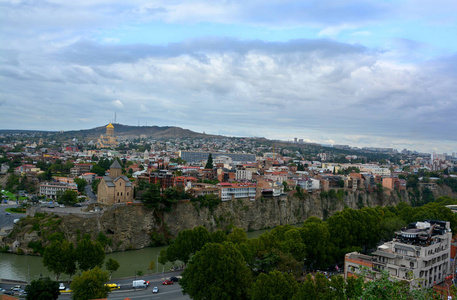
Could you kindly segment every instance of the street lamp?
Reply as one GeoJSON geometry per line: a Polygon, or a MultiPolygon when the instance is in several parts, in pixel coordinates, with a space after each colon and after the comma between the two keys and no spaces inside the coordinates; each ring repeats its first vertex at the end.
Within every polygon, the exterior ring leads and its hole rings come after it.
{"type": "Polygon", "coordinates": [[[159,253],[157,253],[157,275],[159,273],[158,270],[158,263],[159,265],[158,259],[159,253]]]}

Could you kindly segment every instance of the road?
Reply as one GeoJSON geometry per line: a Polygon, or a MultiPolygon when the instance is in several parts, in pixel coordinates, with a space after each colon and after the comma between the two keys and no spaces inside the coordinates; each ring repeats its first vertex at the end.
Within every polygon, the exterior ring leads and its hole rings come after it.
{"type": "Polygon", "coordinates": [[[93,202],[97,202],[97,196],[93,193],[92,188],[90,184],[88,184],[85,188],[86,195],[87,195],[90,200],[91,204],[93,202]]]}
{"type": "MultiPolygon", "coordinates": [[[[150,284],[148,289],[132,289],[132,281],[135,279],[130,279],[114,280],[113,282],[121,284],[121,289],[113,291],[108,295],[108,299],[113,300],[124,300],[125,298],[129,298],[133,300],[151,299],[182,300],[187,300],[191,298],[187,295],[183,295],[182,290],[179,284],[175,283],[172,285],[162,285],[163,280],[167,279],[171,276],[175,276],[180,273],[170,273],[166,275],[169,277],[161,277],[164,275],[154,275],[147,277],[142,277],[142,279],[149,280],[150,284]],[[151,293],[154,286],[159,288],[159,293],[155,294],[151,293]]],[[[67,300],[71,299],[71,294],[63,293],[57,298],[60,300],[67,300]]]]}
{"type": "Polygon", "coordinates": [[[0,228],[3,228],[9,226],[13,226],[14,222],[14,219],[19,219],[25,217],[25,213],[21,214],[22,213],[11,213],[10,215],[6,215],[6,209],[19,206],[18,204],[10,205],[5,204],[1,204],[0,207],[0,228]]]}

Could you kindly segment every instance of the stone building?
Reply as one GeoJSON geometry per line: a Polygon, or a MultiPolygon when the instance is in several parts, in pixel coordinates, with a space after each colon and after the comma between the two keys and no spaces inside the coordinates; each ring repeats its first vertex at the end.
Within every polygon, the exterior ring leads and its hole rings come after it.
{"type": "Polygon", "coordinates": [[[105,135],[101,135],[96,144],[97,148],[113,148],[118,147],[119,143],[117,138],[114,134],[114,127],[110,122],[106,127],[106,133],[105,135]]]}
{"type": "Polygon", "coordinates": [[[98,196],[98,202],[104,204],[125,203],[133,201],[133,189],[132,184],[128,178],[122,174],[122,168],[116,158],[109,170],[109,176],[103,176],[99,183],[97,192],[98,196]]]}

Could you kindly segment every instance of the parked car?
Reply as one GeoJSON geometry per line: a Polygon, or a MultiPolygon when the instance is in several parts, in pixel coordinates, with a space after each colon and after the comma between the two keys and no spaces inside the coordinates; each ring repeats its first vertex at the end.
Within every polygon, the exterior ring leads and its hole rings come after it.
{"type": "Polygon", "coordinates": [[[152,293],[158,293],[159,291],[158,287],[154,287],[152,293]]]}
{"type": "Polygon", "coordinates": [[[5,215],[11,215],[11,213],[10,212],[6,212],[5,215]]]}
{"type": "Polygon", "coordinates": [[[66,287],[65,286],[63,283],[59,283],[59,290],[65,290],[66,287]]]}
{"type": "Polygon", "coordinates": [[[73,205],[76,207],[82,207],[82,204],[81,203],[77,203],[73,205]]]}
{"type": "Polygon", "coordinates": [[[164,285],[168,285],[173,284],[173,281],[167,280],[165,280],[165,282],[164,280],[162,284],[164,285]]]}
{"type": "Polygon", "coordinates": [[[170,277],[170,281],[174,282],[178,282],[179,280],[179,278],[177,277],[172,276],[174,277],[170,277]]]}
{"type": "Polygon", "coordinates": [[[56,207],[53,205],[49,205],[48,208],[52,208],[52,209],[56,207]]]}

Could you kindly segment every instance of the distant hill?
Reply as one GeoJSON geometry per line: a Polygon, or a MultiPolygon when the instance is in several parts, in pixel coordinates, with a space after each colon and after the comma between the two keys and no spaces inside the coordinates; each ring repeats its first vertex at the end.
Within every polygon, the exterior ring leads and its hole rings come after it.
{"type": "MultiPolygon", "coordinates": [[[[165,127],[153,126],[132,126],[119,124],[113,124],[115,135],[121,137],[129,137],[138,138],[142,135],[146,135],[147,137],[164,138],[174,138],[197,137],[215,137],[215,135],[208,135],[177,127],[163,126],[165,127]]],[[[55,133],[54,137],[57,138],[95,139],[100,137],[100,135],[106,133],[106,125],[90,129],[74,131],[67,131],[55,133]]]]}
{"type": "MultiPolygon", "coordinates": [[[[209,135],[195,132],[190,130],[177,127],[166,126],[162,127],[156,126],[133,126],[118,124],[113,124],[115,135],[121,137],[129,137],[138,138],[142,135],[146,135],[147,137],[164,138],[180,138],[193,137],[200,138],[204,137],[209,138],[219,136],[213,135],[209,135]]],[[[87,139],[98,139],[100,135],[106,133],[106,125],[90,129],[67,131],[61,131],[23,130],[4,130],[0,129],[0,133],[9,134],[33,134],[35,135],[51,137],[57,140],[63,140],[76,138],[80,140],[87,139]]]]}

